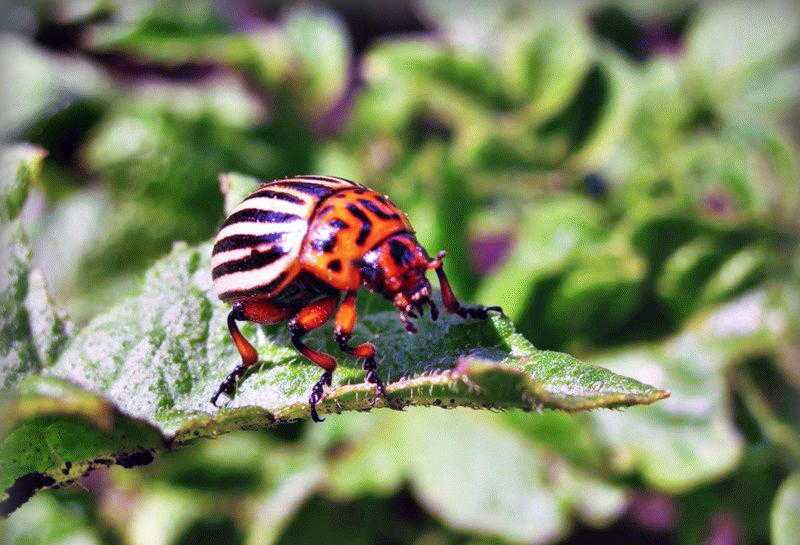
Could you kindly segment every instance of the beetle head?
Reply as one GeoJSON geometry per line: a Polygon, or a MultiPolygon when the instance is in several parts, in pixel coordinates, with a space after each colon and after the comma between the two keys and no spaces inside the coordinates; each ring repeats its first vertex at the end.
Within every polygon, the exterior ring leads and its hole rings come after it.
{"type": "Polygon", "coordinates": [[[432,288],[426,276],[427,271],[436,265],[437,260],[431,261],[424,250],[410,233],[401,233],[388,238],[382,244],[365,254],[361,271],[363,284],[372,291],[381,294],[393,303],[400,313],[401,320],[408,331],[417,331],[410,320],[422,314],[425,305],[430,306],[431,318],[435,320],[438,316],[437,307],[431,298],[432,288]]]}

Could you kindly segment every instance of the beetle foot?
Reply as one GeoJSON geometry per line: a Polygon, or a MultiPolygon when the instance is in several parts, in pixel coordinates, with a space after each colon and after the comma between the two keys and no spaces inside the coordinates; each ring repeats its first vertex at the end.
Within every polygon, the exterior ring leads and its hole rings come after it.
{"type": "Polygon", "coordinates": [[[367,372],[366,375],[366,382],[375,385],[375,396],[371,404],[373,407],[378,400],[384,397],[386,392],[385,386],[383,382],[380,378],[377,372],[377,365],[374,358],[370,358],[365,360],[363,367],[367,372]]]}
{"type": "Polygon", "coordinates": [[[312,388],[309,400],[310,411],[311,417],[314,422],[323,422],[325,418],[320,418],[317,412],[316,407],[323,398],[324,396],[324,390],[325,386],[330,386],[332,382],[332,372],[326,370],[312,388]]]}
{"type": "Polygon", "coordinates": [[[498,306],[461,306],[456,310],[456,314],[463,318],[486,319],[489,317],[489,311],[495,311],[503,314],[502,308],[498,306]]]}
{"type": "Polygon", "coordinates": [[[215,407],[219,407],[217,402],[220,395],[225,394],[228,398],[232,399],[235,392],[238,380],[244,373],[248,366],[240,365],[232,372],[227,376],[225,380],[221,383],[216,392],[212,397],[210,401],[215,407]]]}
{"type": "Polygon", "coordinates": [[[401,311],[399,314],[401,322],[406,330],[410,333],[416,333],[417,329],[411,320],[411,314],[401,311]]]}

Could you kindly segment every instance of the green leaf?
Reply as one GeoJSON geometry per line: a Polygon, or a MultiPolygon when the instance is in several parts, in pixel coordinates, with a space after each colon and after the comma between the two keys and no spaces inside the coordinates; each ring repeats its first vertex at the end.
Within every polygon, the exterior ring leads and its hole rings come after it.
{"type": "Polygon", "coordinates": [[[544,277],[559,272],[579,252],[588,248],[589,242],[599,237],[601,216],[598,206],[587,199],[575,197],[560,197],[543,202],[523,211],[518,234],[519,240],[510,257],[500,270],[485,281],[480,287],[476,299],[485,304],[500,305],[508,316],[517,322],[522,316],[535,284],[544,277]]]}
{"type": "Polygon", "coordinates": [[[773,503],[771,519],[771,541],[773,545],[791,545],[795,543],[800,532],[800,473],[794,473],[787,478],[781,486],[773,503]]]}
{"type": "Polygon", "coordinates": [[[99,396],[80,389],[64,381],[34,375],[25,380],[16,391],[4,398],[0,410],[3,419],[0,431],[0,489],[5,491],[4,497],[0,497],[0,515],[5,515],[17,508],[39,489],[70,482],[95,468],[117,464],[127,467],[149,463],[156,449],[164,449],[166,445],[160,432],[150,425],[122,414],[111,403],[99,396]]]}
{"type": "MultiPolygon", "coordinates": [[[[25,384],[26,397],[11,404],[10,411],[31,416],[14,422],[1,446],[4,452],[3,474],[9,482],[33,471],[57,476],[65,460],[71,461],[74,472],[89,468],[98,455],[118,442],[121,452],[149,452],[161,445],[161,434],[177,445],[198,436],[212,436],[228,431],[308,417],[307,394],[320,373],[293,350],[282,327],[259,332],[251,324],[244,327],[245,334],[255,340],[263,363],[241,386],[233,402],[217,412],[208,400],[227,373],[239,362],[224,325],[228,309],[210,293],[209,244],[194,248],[181,245],[149,271],[140,295],[128,299],[95,320],[79,333],[55,365],[45,371],[48,378],[31,377],[25,384]],[[41,427],[35,409],[22,410],[31,395],[35,398],[34,406],[47,405],[47,391],[59,392],[60,397],[80,395],[58,379],[67,380],[103,396],[127,417],[105,431],[81,428],[79,432],[61,433],[73,420],[47,422],[47,451],[28,452],[25,441],[8,442],[11,437],[23,439],[41,427]],[[93,436],[92,442],[83,441],[76,452],[72,441],[60,445],[58,438],[93,436]],[[11,462],[17,459],[29,460],[23,468],[11,462]]],[[[495,315],[491,320],[465,322],[446,316],[436,322],[420,321],[420,334],[409,337],[393,313],[380,313],[363,317],[356,337],[376,339],[381,355],[380,371],[387,382],[387,397],[376,406],[432,405],[530,409],[542,406],[576,410],[650,403],[669,394],[555,352],[538,351],[514,331],[508,319],[495,315]]],[[[345,358],[337,371],[333,389],[320,408],[322,412],[371,409],[374,388],[364,383],[364,373],[356,362],[345,358]]],[[[57,402],[66,407],[97,403],[95,395],[80,393],[87,397],[79,403],[57,402]]],[[[330,328],[325,328],[321,337],[331,338],[330,328]]],[[[334,342],[326,341],[326,349],[333,350],[334,342]]]]}
{"type": "Polygon", "coordinates": [[[30,263],[31,251],[20,221],[16,216],[20,213],[31,180],[38,176],[45,153],[41,149],[30,146],[19,146],[2,150],[1,160],[2,192],[1,199],[5,216],[0,224],[0,262],[2,269],[0,276],[0,356],[2,360],[0,367],[0,390],[5,390],[18,383],[23,376],[52,364],[67,341],[70,326],[60,312],[55,309],[46,290],[44,279],[40,272],[32,269],[30,263]]]}
{"type": "Polygon", "coordinates": [[[68,499],[58,498],[52,495],[42,495],[27,504],[8,520],[4,529],[0,528],[0,541],[5,545],[67,545],[71,544],[92,545],[100,545],[104,543],[91,519],[91,514],[86,506],[68,499]]]}
{"type": "Polygon", "coordinates": [[[4,225],[18,216],[27,197],[29,186],[40,175],[42,162],[46,154],[45,150],[32,146],[23,144],[0,149],[0,224],[4,225]]]}
{"type": "Polygon", "coordinates": [[[729,392],[724,373],[726,368],[748,358],[774,350],[785,335],[786,317],[765,292],[754,292],[743,296],[698,318],[682,332],[660,344],[635,347],[596,358],[593,362],[669,389],[673,395],[669,400],[646,412],[632,409],[623,413],[597,412],[590,417],[598,425],[598,436],[611,447],[616,468],[621,471],[638,470],[649,485],[670,493],[682,493],[726,475],[738,465],[743,452],[744,440],[734,423],[730,406],[729,392]]]}
{"type": "Polygon", "coordinates": [[[573,269],[567,272],[555,290],[545,312],[545,320],[553,327],[558,327],[573,334],[587,332],[595,336],[612,331],[627,319],[638,303],[642,284],[646,270],[646,264],[626,245],[609,245],[605,247],[594,248],[592,252],[582,257],[573,269]]]}
{"type": "MultiPolygon", "coordinates": [[[[505,425],[499,415],[470,413],[460,409],[446,414],[428,409],[413,409],[401,414],[383,414],[370,417],[355,415],[330,420],[333,426],[311,429],[312,444],[320,440],[340,453],[329,460],[325,472],[333,498],[346,499],[394,493],[406,480],[410,482],[413,493],[430,512],[454,529],[500,537],[515,542],[548,542],[564,536],[568,531],[573,514],[592,526],[604,526],[617,518],[626,503],[625,491],[573,466],[555,454],[538,446],[505,425]]],[[[524,415],[534,419],[541,415],[524,415]]]]}
{"type": "Polygon", "coordinates": [[[0,37],[0,73],[4,74],[5,82],[0,93],[0,140],[5,141],[18,136],[43,116],[62,110],[80,96],[95,96],[108,91],[108,82],[98,67],[75,56],[57,55],[35,45],[29,40],[6,30],[0,37]]]}
{"type": "Polygon", "coordinates": [[[713,304],[724,300],[753,286],[762,279],[768,270],[773,259],[769,251],[763,247],[756,246],[745,248],[735,253],[726,260],[709,280],[702,290],[701,297],[702,301],[708,304],[713,304]]]}
{"type": "MultiPolygon", "coordinates": [[[[224,324],[229,308],[212,294],[210,272],[210,243],[192,247],[180,243],[148,272],[139,294],[128,298],[87,325],[70,343],[55,363],[15,371],[14,382],[28,374],[3,408],[5,425],[0,443],[0,489],[8,490],[3,509],[12,509],[37,489],[71,480],[101,463],[145,463],[166,444],[178,445],[194,438],[304,418],[310,414],[306,396],[320,373],[292,348],[284,327],[261,329],[246,323],[242,330],[257,345],[262,363],[244,382],[226,408],[217,410],[208,399],[239,360],[224,324]]],[[[538,350],[516,332],[508,319],[497,314],[484,321],[463,321],[446,314],[436,322],[420,319],[418,335],[408,335],[394,313],[381,312],[362,316],[356,339],[374,339],[379,348],[381,373],[387,383],[387,396],[373,404],[374,388],[364,382],[364,371],[350,358],[341,359],[332,390],[320,406],[321,412],[368,410],[374,406],[401,409],[409,405],[463,406],[477,408],[557,408],[571,411],[651,403],[670,394],[582,362],[566,354],[538,350]]],[[[227,174],[221,179],[230,194],[238,195],[255,184],[255,179],[227,174]]],[[[335,351],[330,325],[322,330],[325,349],[335,351]]],[[[26,267],[29,254],[22,254],[17,267],[26,267]]],[[[43,332],[41,338],[50,339],[53,333],[43,332]]],[[[18,359],[26,364],[32,356],[18,359]]]]}
{"type": "Polygon", "coordinates": [[[717,241],[713,237],[701,236],[682,246],[668,258],[657,281],[656,288],[657,292],[668,304],[673,311],[680,316],[688,315],[699,303],[698,295],[702,290],[704,284],[724,257],[717,241]]]}
{"type": "Polygon", "coordinates": [[[503,69],[515,97],[522,99],[529,105],[532,120],[546,119],[566,104],[574,95],[582,81],[590,65],[590,42],[586,32],[581,25],[573,21],[554,21],[542,25],[532,33],[529,27],[522,32],[509,38],[503,60],[503,69]]]}
{"type": "Polygon", "coordinates": [[[620,59],[606,54],[585,72],[582,83],[570,102],[562,111],[536,128],[533,134],[543,148],[548,149],[547,157],[561,157],[571,167],[584,169],[597,167],[604,162],[615,145],[626,133],[633,109],[636,84],[636,72],[620,59]]]}
{"type": "Polygon", "coordinates": [[[800,24],[800,11],[794,3],[778,0],[772,0],[755,5],[745,2],[732,2],[702,9],[687,35],[685,62],[694,84],[707,94],[714,106],[734,122],[751,121],[776,110],[780,113],[793,104],[798,95],[798,75],[794,67],[792,49],[797,43],[797,29],[800,24]]]}
{"type": "Polygon", "coordinates": [[[287,17],[284,29],[285,34],[290,44],[296,61],[290,77],[299,78],[297,97],[312,112],[321,113],[340,97],[347,83],[350,51],[350,46],[344,24],[330,13],[322,13],[298,8],[291,12],[287,17]]]}

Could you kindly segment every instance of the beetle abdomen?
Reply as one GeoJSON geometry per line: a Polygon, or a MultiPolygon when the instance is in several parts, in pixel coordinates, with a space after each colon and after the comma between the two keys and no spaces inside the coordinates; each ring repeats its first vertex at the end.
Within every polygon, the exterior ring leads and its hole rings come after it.
{"type": "Polygon", "coordinates": [[[233,300],[251,297],[271,297],[292,281],[300,271],[298,258],[310,219],[319,203],[337,191],[358,186],[353,182],[339,178],[316,176],[298,176],[293,178],[278,180],[265,184],[248,196],[240,205],[235,208],[222,225],[216,238],[212,254],[212,276],[216,293],[223,300],[233,300]]]}

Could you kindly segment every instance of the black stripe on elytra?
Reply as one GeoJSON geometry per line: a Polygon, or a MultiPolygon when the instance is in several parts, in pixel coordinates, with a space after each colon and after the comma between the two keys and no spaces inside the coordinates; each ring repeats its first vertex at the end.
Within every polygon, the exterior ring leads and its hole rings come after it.
{"type": "Polygon", "coordinates": [[[277,199],[295,204],[306,204],[306,201],[294,195],[278,191],[274,191],[269,189],[261,189],[249,195],[245,200],[263,197],[277,199]]]}
{"type": "Polygon", "coordinates": [[[371,231],[372,225],[371,221],[363,211],[354,204],[347,204],[346,209],[362,223],[356,242],[359,246],[365,243],[371,231]]]}
{"type": "Polygon", "coordinates": [[[395,262],[400,266],[403,267],[410,263],[413,259],[413,254],[405,244],[395,238],[389,239],[390,254],[395,262]]]}
{"type": "Polygon", "coordinates": [[[344,178],[332,176],[314,175],[298,175],[293,178],[303,179],[325,181],[339,183],[347,183],[356,186],[360,185],[351,180],[344,178]]]}
{"type": "Polygon", "coordinates": [[[212,273],[212,279],[216,279],[224,275],[257,269],[271,264],[287,254],[281,247],[273,247],[263,252],[253,251],[250,256],[240,259],[223,263],[213,268],[212,273]]]}
{"type": "Polygon", "coordinates": [[[284,223],[300,219],[299,215],[268,210],[257,208],[245,208],[234,213],[229,216],[222,225],[222,228],[236,223],[245,222],[270,223],[284,223]]]}
{"type": "Polygon", "coordinates": [[[231,290],[220,294],[220,299],[227,301],[231,301],[270,293],[272,291],[286,278],[286,272],[281,272],[275,279],[268,283],[244,290],[231,290]]]}
{"type": "Polygon", "coordinates": [[[358,202],[364,206],[368,210],[379,218],[387,220],[392,219],[398,219],[399,215],[396,213],[388,213],[382,209],[377,205],[373,202],[367,199],[358,199],[358,202]]]}
{"type": "Polygon", "coordinates": [[[242,234],[232,235],[219,240],[215,244],[213,248],[212,255],[222,252],[255,246],[261,244],[271,243],[280,241],[284,233],[282,232],[276,232],[258,235],[242,234]]]}
{"type": "Polygon", "coordinates": [[[310,182],[284,181],[277,184],[286,187],[308,194],[321,199],[331,195],[334,191],[334,189],[327,186],[310,182]]]}

